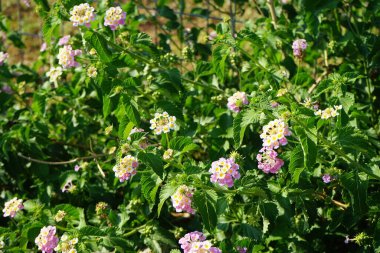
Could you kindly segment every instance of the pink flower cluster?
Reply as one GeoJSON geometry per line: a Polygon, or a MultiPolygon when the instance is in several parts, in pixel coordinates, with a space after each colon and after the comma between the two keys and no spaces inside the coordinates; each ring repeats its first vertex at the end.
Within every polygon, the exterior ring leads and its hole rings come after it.
{"type": "Polygon", "coordinates": [[[23,203],[22,204],[23,200],[21,199],[16,198],[18,197],[14,197],[14,198],[6,202],[3,211],[3,215],[4,217],[8,217],[8,216],[12,218],[15,216],[18,211],[24,208],[23,203]]]}
{"type": "Polygon", "coordinates": [[[209,253],[222,253],[222,252],[219,248],[215,247],[213,247],[210,241],[206,240],[206,238],[203,234],[203,233],[196,231],[188,233],[186,235],[179,240],[179,244],[181,244],[181,248],[183,249],[184,253],[209,253]]]}
{"type": "Polygon", "coordinates": [[[131,176],[136,174],[136,169],[138,166],[138,162],[136,158],[130,155],[126,155],[128,156],[123,157],[118,164],[114,166],[113,171],[115,172],[115,176],[119,178],[120,182],[122,182],[129,179],[131,176]]]}
{"type": "Polygon", "coordinates": [[[240,91],[235,93],[230,97],[228,99],[228,103],[227,105],[229,109],[235,112],[240,112],[240,111],[244,104],[245,105],[249,104],[249,102],[247,96],[245,92],[240,92],[240,91]]]}
{"type": "Polygon", "coordinates": [[[0,66],[2,66],[5,61],[8,57],[8,53],[0,52],[0,66]]]}
{"type": "Polygon", "coordinates": [[[263,127],[263,132],[260,136],[261,139],[263,139],[263,147],[260,151],[256,158],[258,161],[258,168],[262,170],[265,173],[269,173],[276,174],[284,164],[284,161],[278,157],[278,153],[274,150],[287,144],[287,140],[286,136],[290,136],[291,133],[287,125],[284,121],[280,119],[275,120],[271,121],[263,127]]]}
{"type": "Polygon", "coordinates": [[[55,234],[56,234],[56,227],[54,226],[50,226],[46,227],[45,225],[40,231],[40,233],[35,240],[35,242],[37,245],[39,250],[40,250],[44,253],[52,253],[55,247],[58,245],[59,239],[55,234]]]}
{"type": "Polygon", "coordinates": [[[71,46],[72,45],[65,45],[65,46],[59,49],[59,52],[57,57],[59,60],[59,64],[60,64],[65,68],[76,67],[79,65],[78,62],[76,62],[74,57],[82,54],[82,51],[80,50],[73,50],[71,46]]]}
{"type": "Polygon", "coordinates": [[[109,8],[106,12],[104,24],[105,26],[109,26],[111,30],[116,30],[118,26],[123,25],[125,24],[126,16],[126,12],[124,12],[119,6],[117,7],[113,7],[109,8]]]}
{"type": "Polygon", "coordinates": [[[293,51],[294,56],[297,58],[301,58],[303,57],[303,53],[306,49],[307,47],[307,43],[305,39],[298,39],[294,41],[292,45],[293,51]]]}
{"type": "Polygon", "coordinates": [[[193,194],[193,192],[190,188],[185,185],[181,185],[177,190],[171,197],[173,205],[173,206],[176,210],[176,212],[180,212],[184,211],[193,214],[195,213],[195,211],[191,206],[193,194]]]}
{"type": "Polygon", "coordinates": [[[60,38],[57,44],[58,46],[62,46],[68,44],[69,41],[71,37],[70,35],[65,35],[67,36],[62,36],[64,37],[60,38]]]}
{"type": "Polygon", "coordinates": [[[283,160],[277,157],[278,153],[274,150],[270,148],[264,147],[258,152],[260,152],[257,156],[258,163],[258,168],[262,170],[265,173],[271,173],[276,174],[279,170],[284,164],[283,160]]]}
{"type": "Polygon", "coordinates": [[[210,172],[212,173],[210,181],[214,183],[218,183],[222,186],[227,185],[228,187],[232,187],[234,183],[234,179],[238,179],[240,178],[239,169],[239,165],[235,163],[234,159],[232,158],[224,159],[226,158],[221,158],[217,161],[214,161],[209,171],[210,172]]]}

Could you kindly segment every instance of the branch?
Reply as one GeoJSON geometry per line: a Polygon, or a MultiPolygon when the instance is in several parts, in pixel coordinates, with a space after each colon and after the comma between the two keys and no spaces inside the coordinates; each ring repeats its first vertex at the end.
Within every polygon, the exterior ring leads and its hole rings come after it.
{"type": "Polygon", "coordinates": [[[17,155],[22,158],[32,162],[41,163],[39,164],[57,165],[63,165],[77,162],[78,161],[85,160],[94,159],[98,157],[102,157],[109,156],[109,154],[96,154],[89,156],[79,157],[66,161],[46,161],[33,158],[22,155],[24,154],[18,153],[17,155]]]}

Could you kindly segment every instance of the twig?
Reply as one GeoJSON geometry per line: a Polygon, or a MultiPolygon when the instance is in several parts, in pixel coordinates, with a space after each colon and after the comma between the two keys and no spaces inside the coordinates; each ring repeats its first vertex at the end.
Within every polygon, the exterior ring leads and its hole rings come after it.
{"type": "Polygon", "coordinates": [[[32,162],[41,163],[39,164],[57,165],[63,165],[77,162],[77,161],[93,159],[98,157],[102,157],[109,156],[109,154],[94,154],[90,156],[79,157],[66,161],[46,161],[33,158],[22,155],[24,154],[18,153],[17,155],[22,158],[32,162]]]}
{"type": "MultiPolygon", "coordinates": [[[[331,202],[337,206],[340,207],[345,210],[346,209],[348,208],[349,204],[345,204],[339,201],[331,199],[331,202]]],[[[316,193],[315,195],[320,198],[324,200],[325,200],[327,196],[325,195],[320,194],[316,193]]]]}
{"type": "Polygon", "coordinates": [[[277,29],[277,17],[275,11],[273,0],[267,0],[267,4],[269,8],[273,23],[275,29],[277,29]]]}

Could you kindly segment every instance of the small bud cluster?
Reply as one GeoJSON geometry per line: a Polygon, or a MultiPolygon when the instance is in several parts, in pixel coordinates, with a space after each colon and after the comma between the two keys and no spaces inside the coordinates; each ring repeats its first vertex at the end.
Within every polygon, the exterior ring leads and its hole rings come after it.
{"type": "Polygon", "coordinates": [[[77,253],[77,251],[75,248],[75,246],[78,242],[78,238],[71,238],[71,240],[67,234],[63,234],[58,245],[59,246],[56,246],[54,250],[57,252],[68,253],[77,253]]]}
{"type": "Polygon", "coordinates": [[[56,222],[59,222],[63,220],[66,215],[66,212],[62,210],[59,210],[56,214],[54,218],[56,222]]]}
{"type": "Polygon", "coordinates": [[[70,11],[70,16],[71,14],[70,21],[72,21],[74,26],[84,25],[88,27],[90,26],[90,22],[95,19],[94,8],[89,6],[89,4],[87,3],[82,3],[82,4],[74,6],[73,10],[70,11]]]}
{"type": "Polygon", "coordinates": [[[97,70],[95,66],[91,66],[87,69],[87,73],[88,77],[93,78],[95,78],[96,77],[98,73],[97,74],[97,70]]]}
{"type": "Polygon", "coordinates": [[[225,185],[229,187],[232,187],[234,183],[234,179],[238,179],[240,178],[239,169],[239,165],[234,162],[236,161],[232,158],[221,158],[217,161],[214,161],[212,164],[211,169],[208,171],[212,173],[210,181],[214,183],[219,183],[219,185],[223,186],[225,185]]]}
{"type": "Polygon", "coordinates": [[[154,133],[158,135],[163,133],[167,133],[171,131],[169,130],[174,130],[176,126],[175,121],[176,123],[176,118],[175,116],[171,116],[166,112],[162,112],[164,113],[155,113],[155,115],[154,119],[150,120],[150,125],[151,123],[150,129],[154,130],[154,133]]]}
{"type": "Polygon", "coordinates": [[[181,185],[177,190],[171,197],[173,205],[176,210],[176,212],[182,212],[184,211],[193,214],[195,213],[195,211],[191,206],[192,201],[193,193],[192,189],[191,189],[185,185],[181,185]]]}
{"type": "Polygon", "coordinates": [[[50,79],[50,82],[54,82],[55,83],[59,79],[63,72],[61,67],[57,66],[59,67],[53,67],[46,73],[47,77],[51,78],[50,79]]]}
{"type": "Polygon", "coordinates": [[[14,198],[6,202],[3,211],[3,217],[8,217],[8,216],[12,218],[15,216],[18,211],[24,208],[23,203],[22,204],[23,200],[21,199],[16,198],[18,197],[14,197],[14,198]]]}
{"type": "Polygon", "coordinates": [[[307,44],[306,40],[302,39],[298,39],[294,41],[292,45],[293,51],[294,56],[299,59],[303,57],[303,53],[306,49],[307,48],[307,44]]]}
{"type": "Polygon", "coordinates": [[[65,46],[59,49],[59,52],[57,57],[59,60],[59,64],[63,66],[63,68],[77,67],[79,65],[78,62],[76,62],[74,57],[82,54],[82,51],[80,50],[73,50],[71,46],[72,45],[65,45],[65,46]]]}
{"type": "Polygon", "coordinates": [[[163,159],[166,160],[168,160],[172,158],[173,154],[174,151],[172,149],[168,149],[164,152],[163,157],[163,159]]]}
{"type": "Polygon", "coordinates": [[[106,12],[104,24],[105,26],[109,26],[111,30],[116,30],[118,26],[126,24],[125,23],[126,16],[126,12],[124,12],[119,6],[117,7],[113,7],[109,8],[106,12]]]}
{"type": "Polygon", "coordinates": [[[114,166],[113,171],[115,172],[115,176],[119,178],[120,182],[122,182],[129,179],[131,176],[136,174],[136,169],[138,166],[138,162],[136,158],[130,155],[126,155],[128,156],[123,157],[118,164],[114,166]]]}
{"type": "Polygon", "coordinates": [[[46,226],[41,229],[39,234],[35,240],[36,245],[37,245],[39,250],[40,250],[44,253],[52,253],[55,247],[56,248],[57,247],[59,240],[57,236],[55,235],[56,233],[56,227],[54,226],[50,226],[46,227],[46,226]]]}
{"type": "Polygon", "coordinates": [[[331,107],[324,109],[326,110],[319,110],[315,112],[315,115],[321,116],[321,119],[327,119],[335,117],[340,113],[337,111],[342,109],[342,105],[340,105],[338,106],[331,107]]]}
{"type": "Polygon", "coordinates": [[[8,57],[8,53],[0,52],[0,66],[2,66],[5,61],[8,57]]]}
{"type": "Polygon", "coordinates": [[[229,109],[235,112],[240,112],[243,106],[249,104],[249,102],[247,96],[245,92],[237,92],[232,95],[232,96],[228,98],[228,103],[227,105],[229,109]]]}
{"type": "Polygon", "coordinates": [[[179,240],[179,243],[184,253],[220,253],[222,252],[219,248],[215,247],[213,247],[210,241],[206,240],[206,238],[203,234],[203,233],[196,231],[188,233],[186,235],[179,240]]]}

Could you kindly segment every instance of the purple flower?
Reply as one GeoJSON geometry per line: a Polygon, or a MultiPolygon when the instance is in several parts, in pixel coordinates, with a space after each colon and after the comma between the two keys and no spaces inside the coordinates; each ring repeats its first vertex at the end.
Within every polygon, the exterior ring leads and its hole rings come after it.
{"type": "Polygon", "coordinates": [[[332,179],[331,175],[327,174],[324,174],[322,177],[323,182],[327,184],[328,183],[330,183],[332,179]]]}
{"type": "Polygon", "coordinates": [[[42,52],[46,51],[47,47],[47,45],[45,42],[41,45],[40,52],[42,52]]]}
{"type": "Polygon", "coordinates": [[[81,168],[79,165],[75,165],[74,169],[76,172],[80,170],[81,168]]]}
{"type": "Polygon", "coordinates": [[[258,152],[261,152],[257,155],[256,159],[258,160],[258,168],[262,170],[263,172],[269,174],[267,173],[277,174],[280,169],[284,164],[283,160],[277,157],[278,153],[270,147],[264,147],[258,152]]]}
{"type": "Polygon", "coordinates": [[[222,252],[219,248],[215,247],[213,247],[210,241],[206,240],[206,238],[203,234],[203,233],[196,231],[187,234],[179,240],[179,244],[181,244],[181,248],[183,249],[184,253],[208,252],[213,253],[222,253],[222,252]]]}
{"type": "Polygon", "coordinates": [[[217,35],[216,31],[211,31],[209,34],[208,40],[209,39],[211,41],[215,39],[217,36],[217,35]]]}
{"type": "Polygon", "coordinates": [[[247,248],[245,247],[237,246],[237,251],[240,253],[246,253],[247,252],[247,248]]]}
{"type": "Polygon", "coordinates": [[[113,7],[109,8],[106,12],[104,24],[105,26],[109,26],[111,30],[116,30],[118,26],[123,25],[125,24],[126,16],[126,12],[124,12],[119,6],[117,7],[113,7]]]}
{"type": "Polygon", "coordinates": [[[307,48],[307,44],[306,40],[302,39],[298,39],[294,41],[292,45],[293,51],[294,56],[297,58],[301,58],[303,57],[303,53],[306,49],[307,48]]]}
{"type": "Polygon", "coordinates": [[[73,50],[71,46],[72,45],[65,45],[65,46],[59,49],[59,52],[57,57],[59,60],[59,64],[60,64],[65,68],[75,67],[79,66],[79,63],[75,61],[75,59],[74,57],[82,54],[82,51],[80,50],[73,50]]]}
{"type": "Polygon", "coordinates": [[[7,61],[8,58],[8,53],[0,52],[0,66],[2,66],[6,59],[7,61]]]}
{"type": "Polygon", "coordinates": [[[221,158],[217,161],[214,161],[209,171],[210,172],[212,173],[210,180],[210,181],[214,183],[218,183],[222,186],[226,185],[228,187],[232,187],[234,184],[234,179],[238,179],[240,178],[239,169],[239,165],[235,163],[234,159],[232,158],[221,158]]]}
{"type": "Polygon", "coordinates": [[[235,112],[240,112],[240,111],[244,104],[245,105],[249,104],[249,102],[247,96],[245,92],[237,92],[232,95],[232,96],[228,98],[228,102],[227,107],[231,110],[235,112]]]}
{"type": "Polygon", "coordinates": [[[4,85],[1,90],[3,92],[9,94],[13,94],[13,91],[11,87],[7,85],[4,85]]]}
{"type": "Polygon", "coordinates": [[[67,44],[69,41],[71,37],[70,35],[66,35],[59,39],[58,44],[58,46],[62,46],[67,44]]]}
{"type": "Polygon", "coordinates": [[[58,245],[59,240],[57,236],[55,235],[56,233],[56,227],[54,226],[50,226],[46,227],[46,226],[41,229],[40,233],[35,240],[35,242],[37,245],[39,250],[40,250],[44,253],[53,253],[54,248],[58,245]]]}

